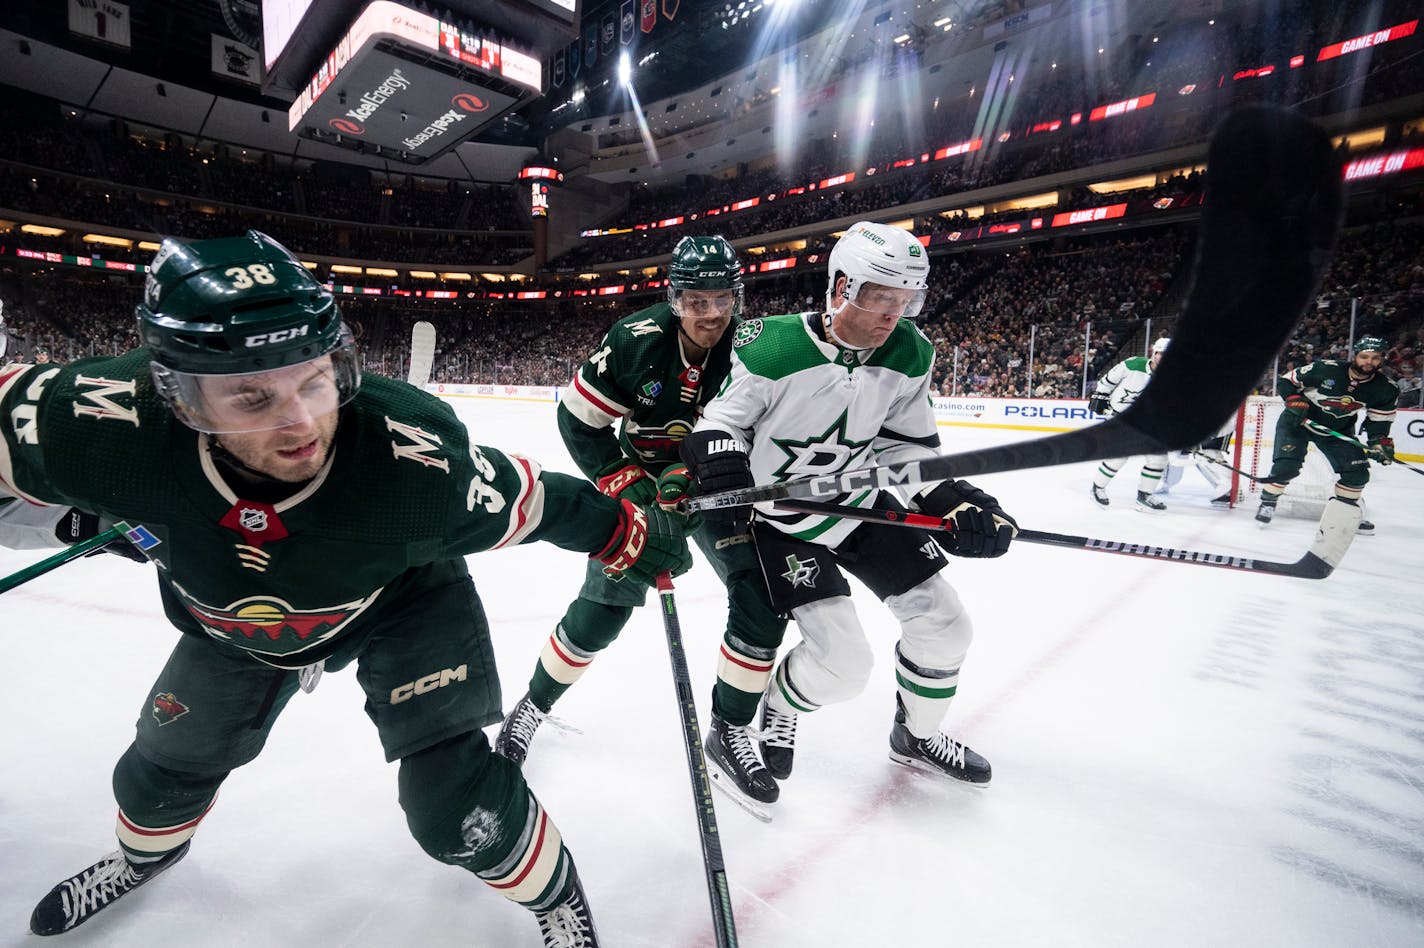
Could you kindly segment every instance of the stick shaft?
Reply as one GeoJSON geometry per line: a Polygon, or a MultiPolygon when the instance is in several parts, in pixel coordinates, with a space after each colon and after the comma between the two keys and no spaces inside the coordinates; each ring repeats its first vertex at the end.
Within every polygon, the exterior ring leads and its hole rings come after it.
{"type": "Polygon", "coordinates": [[[100,533],[89,539],[69,547],[47,558],[0,579],[0,593],[5,592],[55,569],[73,560],[124,538],[120,528],[114,527],[100,533]]]}

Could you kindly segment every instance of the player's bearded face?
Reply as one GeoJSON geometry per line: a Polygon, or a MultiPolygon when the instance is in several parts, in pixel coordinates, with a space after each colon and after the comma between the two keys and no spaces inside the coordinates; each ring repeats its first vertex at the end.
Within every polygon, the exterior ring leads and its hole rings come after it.
{"type": "Polygon", "coordinates": [[[216,436],[220,444],[246,466],[283,482],[298,482],[313,478],[325,462],[334,440],[340,402],[329,355],[303,364],[253,375],[213,376],[202,379],[206,404],[217,426],[230,431],[216,436]]]}
{"type": "Polygon", "coordinates": [[[1373,350],[1365,350],[1356,354],[1352,366],[1358,375],[1367,376],[1372,375],[1379,369],[1383,362],[1383,354],[1373,350]]]}
{"type": "Polygon", "coordinates": [[[714,347],[729,326],[736,299],[736,290],[684,290],[679,294],[678,311],[683,332],[697,345],[706,349],[714,347]]]}

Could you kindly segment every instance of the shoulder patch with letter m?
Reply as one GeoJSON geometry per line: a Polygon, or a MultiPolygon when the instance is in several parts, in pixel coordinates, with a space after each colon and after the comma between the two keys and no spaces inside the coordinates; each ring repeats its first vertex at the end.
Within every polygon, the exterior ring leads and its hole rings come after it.
{"type": "Polygon", "coordinates": [[[405,444],[395,440],[391,441],[394,457],[408,459],[430,467],[436,467],[448,474],[450,470],[449,459],[438,456],[442,443],[439,436],[425,431],[418,427],[397,422],[386,416],[387,429],[409,440],[405,444]]]}

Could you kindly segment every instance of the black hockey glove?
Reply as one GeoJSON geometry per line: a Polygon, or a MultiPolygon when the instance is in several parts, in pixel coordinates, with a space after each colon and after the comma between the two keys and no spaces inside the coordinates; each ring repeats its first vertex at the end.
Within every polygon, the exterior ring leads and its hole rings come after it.
{"type": "MultiPolygon", "coordinates": [[[[727,432],[709,430],[690,434],[683,439],[680,446],[680,456],[692,474],[694,493],[699,496],[753,486],[748,454],[742,442],[727,432]]],[[[730,524],[733,533],[746,533],[749,527],[750,506],[743,505],[702,510],[701,514],[708,522],[730,524]]]]}
{"type": "Polygon", "coordinates": [[[649,586],[653,585],[658,575],[665,572],[678,575],[688,570],[692,562],[685,535],[689,518],[675,512],[665,510],[656,505],[639,507],[624,499],[620,504],[619,518],[613,534],[604,548],[590,556],[603,564],[605,574],[616,580],[626,576],[649,586]]]}
{"type": "MultiPolygon", "coordinates": [[[[70,508],[56,524],[55,535],[60,542],[70,546],[90,539],[113,526],[95,515],[76,508],[70,508]]],[[[89,552],[84,556],[93,556],[103,552],[110,553],[142,563],[148,563],[149,559],[126,539],[120,539],[99,549],[89,552]]]]}
{"type": "Polygon", "coordinates": [[[996,557],[1005,553],[1018,529],[1016,521],[1000,508],[995,498],[964,481],[947,480],[932,489],[916,495],[915,500],[922,512],[954,521],[954,532],[935,531],[935,538],[948,554],[964,557],[996,557]]]}
{"type": "Polygon", "coordinates": [[[1104,394],[1095,394],[1089,397],[1088,407],[1091,412],[1106,416],[1110,416],[1111,412],[1109,396],[1104,394]]]}

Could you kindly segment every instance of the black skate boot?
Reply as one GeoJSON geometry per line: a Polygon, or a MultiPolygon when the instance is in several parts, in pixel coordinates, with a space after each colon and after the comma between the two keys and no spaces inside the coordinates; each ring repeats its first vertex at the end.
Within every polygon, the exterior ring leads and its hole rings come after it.
{"type": "Polygon", "coordinates": [[[570,888],[564,899],[547,909],[535,912],[545,948],[599,948],[599,942],[585,894],[575,868],[570,864],[570,888]]]}
{"type": "Polygon", "coordinates": [[[705,743],[705,757],[712,784],[758,819],[769,823],[772,814],[771,807],[779,798],[779,787],[772,775],[757,757],[746,726],[729,725],[717,715],[713,715],[705,743]]]}
{"type": "Polygon", "coordinates": [[[495,743],[495,752],[521,766],[525,760],[535,732],[547,716],[547,712],[543,711],[534,704],[527,692],[516,704],[503,723],[495,743]]]}
{"type": "Polygon", "coordinates": [[[989,783],[991,778],[991,767],[987,760],[966,746],[939,732],[926,739],[918,739],[906,728],[904,707],[897,694],[897,710],[890,738],[890,759],[913,769],[936,775],[981,785],[989,783]]]}
{"type": "Polygon", "coordinates": [[[1263,527],[1271,523],[1276,511],[1279,495],[1263,493],[1261,501],[1254,519],[1263,527]]]}
{"type": "Polygon", "coordinates": [[[181,860],[189,850],[190,842],[186,842],[157,861],[143,864],[130,863],[121,850],[112,853],[78,874],[57,885],[36,905],[30,920],[30,927],[33,934],[45,936],[64,933],[82,924],[95,914],[181,860]]]}
{"type": "Polygon", "coordinates": [[[1364,536],[1372,536],[1375,532],[1375,525],[1370,521],[1362,519],[1357,526],[1357,534],[1364,536]]]}
{"type": "Polygon", "coordinates": [[[1154,514],[1166,512],[1167,508],[1166,505],[1154,495],[1144,491],[1138,491],[1134,507],[1140,512],[1152,513],[1154,514]]]}
{"type": "Polygon", "coordinates": [[[764,699],[761,708],[759,746],[766,769],[778,780],[789,778],[794,762],[795,740],[798,714],[779,711],[771,707],[769,701],[764,699]]]}
{"type": "Polygon", "coordinates": [[[1105,489],[1093,484],[1091,491],[1091,495],[1100,508],[1106,509],[1110,506],[1110,501],[1105,489]]]}

